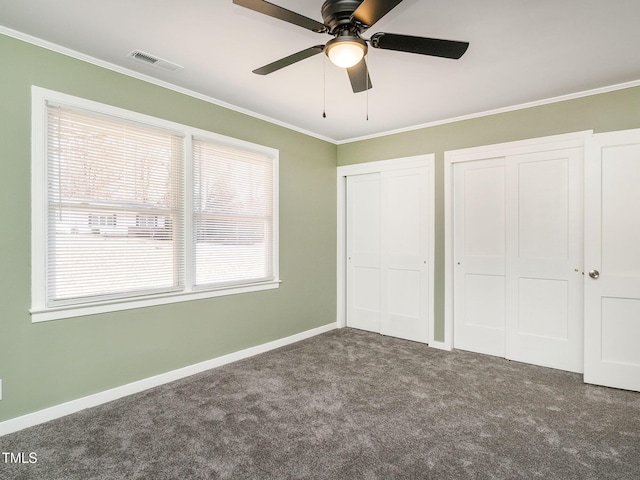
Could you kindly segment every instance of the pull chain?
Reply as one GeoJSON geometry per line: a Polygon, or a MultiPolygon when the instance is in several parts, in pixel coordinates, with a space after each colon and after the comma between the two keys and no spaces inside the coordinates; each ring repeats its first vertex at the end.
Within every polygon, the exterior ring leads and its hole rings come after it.
{"type": "Polygon", "coordinates": [[[322,117],[326,119],[326,55],[323,55],[323,110],[322,117]]]}
{"type": "MultiPolygon", "coordinates": [[[[369,121],[369,99],[370,79],[368,69],[369,71],[369,67],[366,67],[366,117],[366,121],[369,121]]],[[[366,60],[368,60],[368,53],[367,51],[366,60]]]]}

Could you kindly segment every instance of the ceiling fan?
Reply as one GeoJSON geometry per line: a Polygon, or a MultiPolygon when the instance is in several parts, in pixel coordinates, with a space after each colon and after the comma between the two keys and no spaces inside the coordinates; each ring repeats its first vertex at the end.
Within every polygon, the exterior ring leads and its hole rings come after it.
{"type": "Polygon", "coordinates": [[[379,32],[374,34],[368,39],[362,38],[361,34],[372,26],[403,0],[326,0],[321,7],[322,23],[263,0],[232,0],[235,4],[307,29],[317,33],[326,33],[335,37],[323,45],[316,45],[266,65],[253,71],[255,74],[266,75],[322,52],[326,54],[334,64],[347,70],[354,94],[372,88],[372,86],[364,56],[367,52],[369,45],[374,48],[390,50],[455,59],[459,59],[467,50],[469,43],[464,42],[379,32]]]}

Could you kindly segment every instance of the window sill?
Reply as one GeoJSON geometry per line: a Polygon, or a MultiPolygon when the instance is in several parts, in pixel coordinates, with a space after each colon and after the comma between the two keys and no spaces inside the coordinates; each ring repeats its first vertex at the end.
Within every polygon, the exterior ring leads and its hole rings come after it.
{"type": "Polygon", "coordinates": [[[131,299],[122,299],[105,302],[96,302],[88,304],[55,307],[51,308],[32,308],[30,311],[33,323],[105,313],[175,303],[216,297],[274,289],[279,288],[280,280],[271,281],[207,290],[154,295],[131,299]]]}

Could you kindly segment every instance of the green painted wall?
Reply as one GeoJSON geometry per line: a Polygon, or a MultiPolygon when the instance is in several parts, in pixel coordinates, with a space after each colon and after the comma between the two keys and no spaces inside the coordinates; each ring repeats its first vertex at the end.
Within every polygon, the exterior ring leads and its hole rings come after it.
{"type": "Polygon", "coordinates": [[[436,162],[435,173],[435,252],[435,340],[444,341],[444,151],[587,130],[598,132],[640,128],[640,86],[592,96],[468,120],[450,123],[372,139],[338,145],[338,166],[431,153],[435,153],[436,162]]]}
{"type": "Polygon", "coordinates": [[[4,36],[0,36],[0,124],[0,377],[3,381],[3,398],[0,402],[0,421],[12,418],[161,373],[335,322],[336,302],[335,280],[336,196],[335,175],[337,147],[330,143],[157,86],[4,36]],[[280,289],[97,315],[32,324],[28,311],[30,307],[30,182],[31,84],[280,149],[280,266],[282,283],[280,289]]]}

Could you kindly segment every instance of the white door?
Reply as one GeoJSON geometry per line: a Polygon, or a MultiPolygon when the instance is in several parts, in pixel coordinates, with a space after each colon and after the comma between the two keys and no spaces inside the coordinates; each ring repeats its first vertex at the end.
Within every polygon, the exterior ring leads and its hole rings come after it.
{"type": "Polygon", "coordinates": [[[380,261],[380,238],[381,234],[380,225],[381,220],[380,209],[380,173],[347,176],[347,213],[346,217],[347,233],[347,325],[352,327],[380,333],[380,300],[381,284],[380,261]]]}
{"type": "Polygon", "coordinates": [[[583,372],[583,247],[583,214],[582,210],[583,148],[573,148],[506,157],[506,225],[506,358],[519,361],[577,372],[583,372]]]}
{"type": "Polygon", "coordinates": [[[425,343],[429,342],[429,320],[431,305],[430,265],[433,256],[430,238],[431,212],[430,170],[426,167],[419,167],[348,176],[346,180],[346,223],[347,285],[346,306],[348,326],[425,343]]]}
{"type": "Polygon", "coordinates": [[[579,372],[583,370],[582,275],[582,148],[568,148],[453,163],[453,264],[454,347],[544,366],[579,372]]]}
{"type": "Polygon", "coordinates": [[[429,253],[429,220],[428,168],[415,168],[381,173],[381,316],[380,333],[391,336],[427,343],[429,339],[428,323],[429,297],[430,288],[428,271],[429,253]]]}
{"type": "Polygon", "coordinates": [[[454,164],[454,200],[453,204],[454,234],[454,346],[461,349],[499,356],[505,356],[505,173],[504,158],[498,158],[458,163],[454,164]]]}
{"type": "Polygon", "coordinates": [[[585,172],[585,363],[584,377],[585,382],[626,389],[640,391],[640,129],[595,135],[588,145],[585,172]]]}

